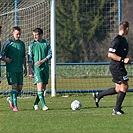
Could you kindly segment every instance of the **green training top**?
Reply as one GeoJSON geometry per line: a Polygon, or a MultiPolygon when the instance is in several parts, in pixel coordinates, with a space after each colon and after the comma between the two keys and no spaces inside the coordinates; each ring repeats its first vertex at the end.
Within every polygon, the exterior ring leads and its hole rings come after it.
{"type": "MultiPolygon", "coordinates": [[[[28,55],[28,62],[33,62],[31,63],[35,64],[35,62],[39,61],[45,58],[47,59],[47,61],[40,66],[38,67],[42,70],[46,69],[47,70],[46,68],[48,68],[48,60],[50,60],[52,57],[52,51],[50,45],[50,43],[48,41],[44,40],[42,42],[34,41],[31,42],[29,46],[28,55]]],[[[33,64],[33,69],[37,67],[39,66],[34,66],[33,64]]]]}
{"type": "Polygon", "coordinates": [[[1,55],[0,53],[0,58],[1,58],[5,56],[8,58],[12,59],[10,63],[6,63],[6,71],[9,72],[23,72],[23,64],[24,58],[26,55],[25,45],[23,41],[19,40],[17,41],[9,40],[5,42],[3,47],[2,50],[1,55]]]}

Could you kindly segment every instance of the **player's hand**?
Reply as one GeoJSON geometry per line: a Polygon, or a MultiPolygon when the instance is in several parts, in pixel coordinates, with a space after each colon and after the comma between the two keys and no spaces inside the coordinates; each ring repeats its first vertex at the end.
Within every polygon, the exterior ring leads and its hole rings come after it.
{"type": "Polygon", "coordinates": [[[34,73],[31,69],[29,72],[29,76],[30,78],[34,78],[34,73]]]}
{"type": "Polygon", "coordinates": [[[131,62],[130,58],[125,58],[124,61],[125,64],[130,64],[131,62]]]}
{"type": "Polygon", "coordinates": [[[27,74],[27,69],[24,69],[23,74],[24,72],[24,78],[27,74]]]}
{"type": "Polygon", "coordinates": [[[35,65],[35,66],[39,66],[43,64],[43,63],[47,61],[47,59],[45,58],[41,60],[36,62],[35,65]]]}
{"type": "Polygon", "coordinates": [[[34,75],[33,74],[29,74],[30,79],[31,78],[34,78],[34,75]]]}
{"type": "Polygon", "coordinates": [[[12,59],[6,58],[5,57],[5,62],[8,63],[10,63],[12,59]]]}
{"type": "Polygon", "coordinates": [[[37,61],[35,64],[35,66],[40,66],[40,61],[37,61]]]}
{"type": "Polygon", "coordinates": [[[43,63],[41,61],[37,61],[35,64],[35,66],[39,66],[43,63]]]}

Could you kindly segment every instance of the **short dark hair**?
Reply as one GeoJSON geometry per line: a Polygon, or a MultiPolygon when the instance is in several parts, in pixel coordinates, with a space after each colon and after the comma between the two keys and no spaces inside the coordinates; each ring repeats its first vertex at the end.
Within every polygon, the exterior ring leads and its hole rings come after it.
{"type": "Polygon", "coordinates": [[[120,24],[120,30],[127,30],[125,29],[129,27],[129,22],[127,21],[122,21],[120,24]]]}
{"type": "Polygon", "coordinates": [[[38,35],[43,34],[43,30],[40,28],[36,28],[32,31],[34,32],[40,34],[38,35]]]}
{"type": "Polygon", "coordinates": [[[21,28],[17,26],[14,26],[13,28],[13,32],[14,30],[21,31],[21,28]]]}

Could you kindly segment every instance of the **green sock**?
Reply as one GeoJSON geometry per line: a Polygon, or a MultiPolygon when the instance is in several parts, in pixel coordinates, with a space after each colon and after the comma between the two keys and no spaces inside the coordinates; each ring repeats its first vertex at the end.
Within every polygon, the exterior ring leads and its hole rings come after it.
{"type": "Polygon", "coordinates": [[[42,105],[43,108],[45,106],[45,102],[43,94],[43,91],[38,91],[38,96],[42,105]]]}
{"type": "Polygon", "coordinates": [[[38,105],[38,104],[40,100],[38,94],[37,94],[34,104],[34,105],[38,105]]]}
{"type": "Polygon", "coordinates": [[[11,98],[12,96],[13,105],[16,106],[17,106],[17,93],[18,91],[14,88],[12,88],[11,96],[12,94],[11,98]]]}
{"type": "Polygon", "coordinates": [[[9,99],[12,103],[13,101],[13,96],[12,98],[13,94],[13,91],[11,89],[10,95],[10,99],[9,99]]]}

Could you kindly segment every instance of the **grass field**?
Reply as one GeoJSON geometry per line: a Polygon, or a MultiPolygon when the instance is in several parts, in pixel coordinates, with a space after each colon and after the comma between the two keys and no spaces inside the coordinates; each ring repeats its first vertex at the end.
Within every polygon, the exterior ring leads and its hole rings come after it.
{"type": "Polygon", "coordinates": [[[92,94],[88,93],[90,94],[72,94],[67,98],[60,95],[58,95],[55,97],[51,97],[50,95],[46,95],[46,102],[49,109],[48,111],[41,111],[43,110],[35,111],[32,108],[35,96],[28,97],[24,97],[18,98],[18,102],[19,110],[18,112],[14,112],[10,109],[5,97],[1,96],[0,101],[0,133],[132,133],[133,131],[133,97],[132,93],[127,93],[126,97],[123,103],[123,111],[125,111],[125,114],[120,116],[112,116],[112,110],[114,107],[116,99],[116,95],[112,96],[103,97],[105,98],[100,101],[100,107],[96,108],[94,104],[92,94]],[[71,111],[70,106],[71,102],[76,99],[77,99],[81,101],[83,105],[81,110],[75,111],[71,111]]]}
{"type": "MultiPolygon", "coordinates": [[[[65,94],[70,96],[66,98],[59,94],[55,97],[51,97],[49,93],[46,96],[46,102],[49,109],[48,111],[41,111],[43,110],[35,111],[32,108],[35,97],[33,96],[26,97],[26,96],[19,98],[18,99],[19,112],[14,112],[10,109],[5,96],[1,95],[0,98],[0,133],[133,133],[133,94],[128,92],[125,99],[123,103],[123,111],[125,111],[125,114],[120,116],[112,116],[112,111],[115,105],[116,100],[116,96],[110,96],[106,97],[100,101],[100,107],[96,108],[93,101],[92,94],[65,94]],[[71,102],[76,99],[81,101],[83,105],[82,109],[78,111],[71,111],[70,106],[71,102]]],[[[88,66],[82,66],[62,67],[62,66],[57,68],[56,83],[56,90],[82,90],[106,89],[115,85],[111,81],[112,78],[109,75],[108,66],[88,66]]],[[[37,88],[33,85],[33,81],[29,80],[28,76],[24,78],[24,86],[23,91],[33,91],[37,88]]],[[[5,79],[4,77],[0,86],[0,91],[8,91],[11,89],[7,85],[6,77],[5,79]]],[[[132,75],[133,65],[128,68],[130,78],[129,83],[130,88],[132,89],[133,83],[133,77],[132,75]]],[[[50,81],[47,89],[50,90],[50,81]]]]}

